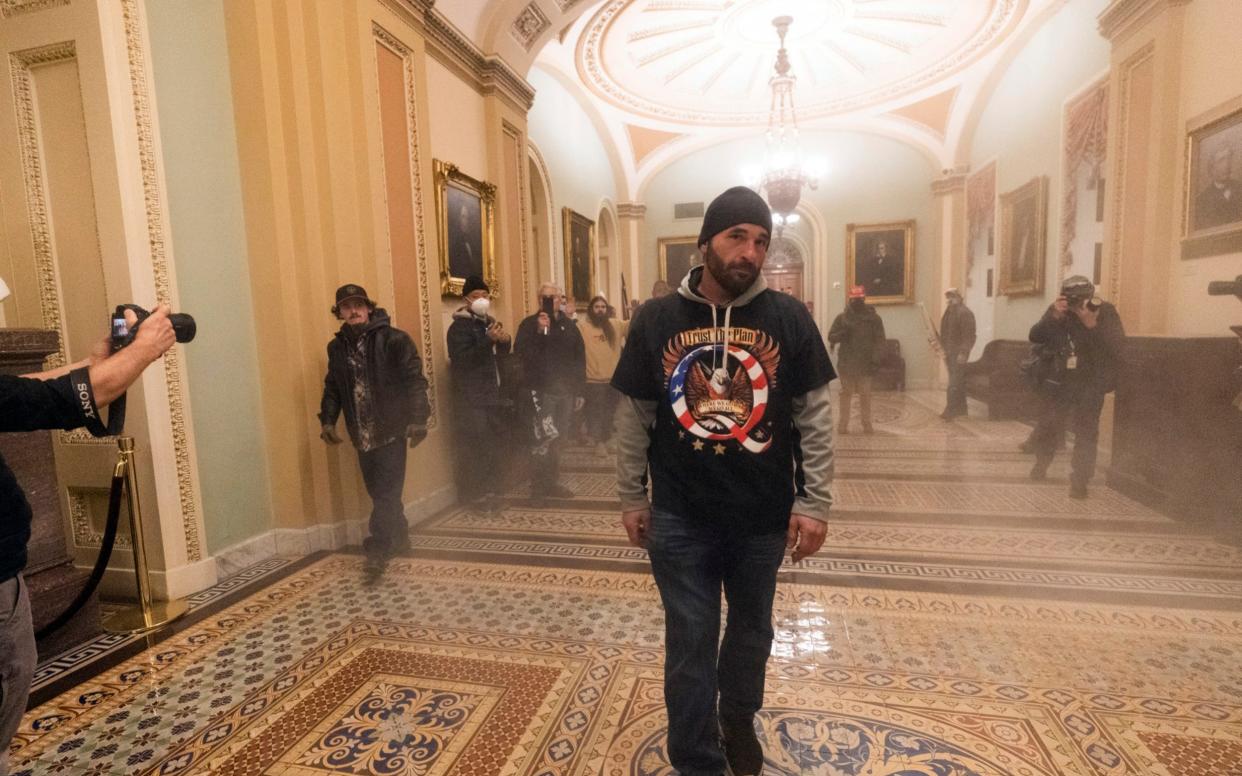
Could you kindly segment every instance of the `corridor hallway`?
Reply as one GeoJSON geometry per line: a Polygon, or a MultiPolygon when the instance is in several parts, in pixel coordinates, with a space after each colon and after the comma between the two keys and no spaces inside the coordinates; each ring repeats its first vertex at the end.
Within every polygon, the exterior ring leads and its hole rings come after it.
{"type": "MultiPolygon", "coordinates": [[[[1098,475],[1087,502],[1068,499],[1065,458],[1059,456],[1045,483],[1027,481],[1031,460],[1017,450],[1025,425],[980,420],[982,408],[972,404],[970,420],[940,421],[940,394],[915,391],[876,396],[877,435],[838,438],[834,508],[826,543],[819,555],[782,569],[776,604],[777,633],[761,724],[769,774],[958,776],[1061,774],[1211,776],[1242,773],[1242,567],[1239,550],[1109,490],[1098,475]]],[[[538,510],[518,491],[495,516],[451,509],[413,527],[413,551],[394,562],[378,586],[363,585],[360,554],[347,552],[269,561],[196,597],[190,618],[148,648],[138,639],[106,639],[40,669],[35,699],[15,742],[15,774],[512,774],[516,776],[670,774],[663,746],[662,615],[643,551],[628,546],[619,525],[610,460],[578,448],[566,457],[564,481],[578,495],[538,510]]]]}

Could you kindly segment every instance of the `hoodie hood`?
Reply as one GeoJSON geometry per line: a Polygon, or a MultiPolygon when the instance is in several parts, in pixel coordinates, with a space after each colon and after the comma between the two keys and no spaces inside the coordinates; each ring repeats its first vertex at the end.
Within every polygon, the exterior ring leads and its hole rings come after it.
{"type": "MultiPolygon", "coordinates": [[[[688,273],[684,276],[678,289],[678,293],[684,298],[715,307],[714,303],[702,296],[697,291],[702,274],[706,269],[704,265],[698,265],[690,269],[688,273]]],[[[750,287],[731,302],[723,307],[743,307],[768,288],[765,279],[761,271],[750,287]]]]}
{"type": "MultiPolygon", "coordinates": [[[[385,309],[376,307],[372,312],[367,324],[363,327],[362,334],[364,335],[368,334],[375,330],[382,328],[389,327],[391,324],[389,315],[385,309]]],[[[341,338],[345,338],[349,336],[348,332],[349,324],[343,322],[335,336],[341,338]]]]}

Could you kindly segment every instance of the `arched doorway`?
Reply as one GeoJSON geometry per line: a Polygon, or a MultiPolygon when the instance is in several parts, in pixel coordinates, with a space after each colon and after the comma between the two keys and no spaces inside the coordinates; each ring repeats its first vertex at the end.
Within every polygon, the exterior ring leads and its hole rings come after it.
{"type": "Polygon", "coordinates": [[[803,249],[796,241],[784,236],[773,239],[762,270],[769,288],[789,294],[802,301],[806,302],[804,272],[805,266],[803,249]]]}
{"type": "Polygon", "coordinates": [[[619,304],[619,289],[614,278],[617,271],[615,257],[618,253],[617,246],[617,230],[612,209],[605,203],[600,208],[597,219],[597,265],[595,269],[596,285],[595,293],[604,295],[613,307],[619,304]]]}
{"type": "Polygon", "coordinates": [[[552,206],[551,191],[546,166],[538,150],[532,144],[528,149],[528,159],[531,213],[531,245],[533,249],[538,282],[556,282],[558,276],[555,265],[553,247],[555,240],[555,223],[552,217],[552,206]]]}

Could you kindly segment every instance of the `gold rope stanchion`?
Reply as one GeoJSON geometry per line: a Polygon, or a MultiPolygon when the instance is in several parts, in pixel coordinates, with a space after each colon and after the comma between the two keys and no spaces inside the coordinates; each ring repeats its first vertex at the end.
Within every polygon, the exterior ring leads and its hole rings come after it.
{"type": "Polygon", "coordinates": [[[125,608],[107,617],[103,624],[106,631],[116,634],[139,633],[154,630],[179,618],[188,611],[188,603],[183,599],[152,602],[134,455],[134,438],[127,436],[117,437],[119,455],[113,477],[123,476],[129,514],[135,573],[139,597],[139,605],[125,608]]]}

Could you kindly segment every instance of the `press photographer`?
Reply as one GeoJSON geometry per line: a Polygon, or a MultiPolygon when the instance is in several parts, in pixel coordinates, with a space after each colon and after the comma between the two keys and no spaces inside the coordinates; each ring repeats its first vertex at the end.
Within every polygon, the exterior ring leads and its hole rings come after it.
{"type": "MultiPolygon", "coordinates": [[[[94,433],[119,430],[120,418],[112,414],[105,425],[100,412],[124,395],[129,386],[179,339],[166,305],[158,305],[143,321],[131,305],[122,311],[125,345],[115,350],[113,336],[119,327],[114,320],[112,331],[98,342],[87,359],[55,370],[21,376],[0,375],[0,431],[15,432],[55,429],[69,430],[86,426],[94,433]]],[[[7,463],[0,456],[0,773],[8,773],[8,747],[24,712],[37,655],[29,601],[21,573],[27,562],[26,546],[31,534],[32,510],[7,463]]]]}
{"type": "Polygon", "coordinates": [[[1029,340],[1040,346],[1047,362],[1040,389],[1043,407],[1031,441],[1037,459],[1030,476],[1034,480],[1044,480],[1058,444],[1067,428],[1074,433],[1074,447],[1071,460],[1070,497],[1078,499],[1087,498],[1087,486],[1095,472],[1099,421],[1105,395],[1115,389],[1125,335],[1120,316],[1113,305],[1098,298],[1093,284],[1086,277],[1075,275],[1062,282],[1059,296],[1030,331],[1029,340]]]}

